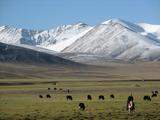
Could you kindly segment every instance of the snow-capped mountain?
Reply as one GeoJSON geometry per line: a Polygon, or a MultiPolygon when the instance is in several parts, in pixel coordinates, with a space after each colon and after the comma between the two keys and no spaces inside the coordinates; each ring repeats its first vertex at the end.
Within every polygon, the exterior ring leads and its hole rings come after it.
{"type": "Polygon", "coordinates": [[[141,32],[141,34],[147,36],[151,38],[160,40],[160,25],[155,25],[144,23],[139,23],[140,24],[137,24],[145,30],[141,32]]]}
{"type": "Polygon", "coordinates": [[[113,60],[126,60],[124,61],[133,60],[148,60],[146,61],[160,60],[160,25],[155,25],[144,23],[132,23],[124,20],[118,19],[112,19],[107,21],[106,21],[92,27],[84,23],[80,23],[71,25],[66,25],[58,27],[54,29],[46,30],[35,30],[19,29],[6,26],[0,27],[0,42],[11,44],[18,46],[26,47],[32,49],[49,53],[53,54],[55,53],[51,51],[56,51],[61,57],[62,53],[67,58],[64,54],[73,53],[75,54],[70,54],[69,58],[78,60],[82,56],[89,61],[90,56],[94,61],[94,59],[98,60],[100,58],[113,60]]]}
{"type": "Polygon", "coordinates": [[[86,53],[99,55],[107,57],[110,59],[131,60],[159,60],[160,58],[160,40],[158,34],[153,34],[156,32],[150,31],[144,26],[141,26],[144,24],[135,24],[119,19],[112,19],[114,20],[109,20],[98,25],[88,32],[82,37],[77,40],[72,44],[63,50],[63,52],[86,53]],[[155,37],[151,37],[151,35],[155,35],[155,37]],[[143,34],[143,33],[147,33],[148,34],[143,34]]]}
{"type": "Polygon", "coordinates": [[[60,51],[66,47],[67,46],[71,44],[78,38],[82,36],[88,31],[92,28],[86,24],[82,23],[77,23],[79,24],[70,25],[66,25],[55,28],[57,29],[43,30],[35,30],[19,29],[6,26],[4,26],[0,27],[0,42],[11,44],[22,45],[28,45],[33,46],[40,47],[56,51],[60,51]]]}

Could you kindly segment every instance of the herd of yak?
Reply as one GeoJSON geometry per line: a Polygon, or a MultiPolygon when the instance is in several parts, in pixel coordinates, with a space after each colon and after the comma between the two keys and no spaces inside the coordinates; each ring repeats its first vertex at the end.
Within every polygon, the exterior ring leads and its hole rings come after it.
{"type": "MultiPolygon", "coordinates": [[[[129,112],[133,112],[135,109],[135,104],[133,100],[134,100],[133,95],[132,97],[132,93],[130,96],[128,96],[126,108],[129,112]]],[[[155,89],[153,92],[152,90],[152,95],[151,96],[147,95],[146,94],[143,98],[144,101],[151,101],[151,98],[156,97],[157,97],[158,93],[157,89],[156,91],[155,89]]],[[[79,103],[79,105],[78,105],[80,110],[85,110],[85,108],[86,108],[84,103],[79,103]]],[[[67,102],[68,100],[72,101],[73,99],[74,98],[70,95],[67,95],[66,98],[67,102]]],[[[99,95],[99,100],[105,100],[105,97],[103,95],[99,95]]],[[[92,100],[92,96],[91,95],[87,95],[87,100],[92,100]]],[[[114,94],[110,94],[110,98],[114,99],[115,97],[115,95],[114,94]]],[[[45,97],[47,98],[51,98],[51,95],[50,94],[46,94],[45,97]]],[[[39,95],[39,98],[43,98],[44,96],[43,95],[39,95]]],[[[67,89],[67,93],[70,93],[70,91],[71,90],[67,89]]],[[[48,90],[51,90],[51,88],[48,88],[48,90]]],[[[57,88],[54,88],[54,90],[57,90],[57,88]]],[[[61,88],[58,90],[63,90],[61,88]]]]}

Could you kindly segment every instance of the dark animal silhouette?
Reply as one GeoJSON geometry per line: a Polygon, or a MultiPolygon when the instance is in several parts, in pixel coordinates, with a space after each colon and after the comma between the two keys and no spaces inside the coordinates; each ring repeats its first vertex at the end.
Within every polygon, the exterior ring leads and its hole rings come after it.
{"type": "Polygon", "coordinates": [[[63,88],[59,88],[60,92],[62,89],[63,88]]]}
{"type": "Polygon", "coordinates": [[[85,110],[85,104],[83,103],[79,103],[79,109],[81,110],[85,110]]]}
{"type": "Polygon", "coordinates": [[[71,95],[67,95],[66,98],[68,100],[73,100],[72,96],[71,95]]]}
{"type": "Polygon", "coordinates": [[[49,91],[51,88],[48,88],[49,91]]]}
{"type": "Polygon", "coordinates": [[[67,93],[70,93],[70,91],[71,90],[67,89],[67,93]]]}
{"type": "Polygon", "coordinates": [[[159,91],[156,90],[152,91],[152,94],[158,94],[158,92],[159,91]]]}
{"type": "Polygon", "coordinates": [[[129,113],[134,111],[135,109],[135,105],[133,101],[134,99],[132,95],[130,96],[128,96],[126,109],[128,109],[126,110],[130,112],[129,113]]]}
{"type": "Polygon", "coordinates": [[[110,98],[115,98],[114,94],[112,94],[111,93],[110,98]]]}
{"type": "Polygon", "coordinates": [[[92,99],[91,95],[87,95],[87,100],[92,100],[92,99]]]}
{"type": "Polygon", "coordinates": [[[54,88],[54,90],[57,90],[57,88],[54,88]]]}
{"type": "Polygon", "coordinates": [[[157,94],[154,93],[154,95],[153,93],[151,97],[157,97],[157,94]]]}
{"type": "Polygon", "coordinates": [[[155,94],[158,94],[158,91],[156,89],[155,94]]]}
{"type": "Polygon", "coordinates": [[[39,98],[43,98],[43,96],[41,95],[39,95],[39,98]]]}
{"type": "Polygon", "coordinates": [[[156,89],[155,93],[158,94],[158,91],[156,89]]]}
{"type": "Polygon", "coordinates": [[[46,96],[47,98],[51,98],[51,95],[47,94],[46,96]]]}
{"type": "Polygon", "coordinates": [[[146,94],[143,98],[144,101],[151,101],[151,97],[147,95],[146,94]]]}
{"type": "Polygon", "coordinates": [[[104,100],[105,99],[103,95],[99,95],[99,100],[104,100]]]}

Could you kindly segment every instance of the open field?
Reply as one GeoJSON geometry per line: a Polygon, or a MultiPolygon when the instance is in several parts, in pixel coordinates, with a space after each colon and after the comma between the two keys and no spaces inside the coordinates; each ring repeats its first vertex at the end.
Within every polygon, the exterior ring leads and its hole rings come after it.
{"type": "Polygon", "coordinates": [[[15,85],[17,84],[9,85],[0,85],[0,120],[77,120],[119,120],[119,119],[123,120],[127,119],[144,120],[160,120],[160,96],[153,98],[151,102],[147,101],[143,101],[143,95],[151,95],[151,90],[160,90],[160,81],[128,81],[124,82],[124,81],[111,82],[103,81],[99,82],[93,81],[86,82],[82,81],[76,82],[70,82],[62,81],[60,82],[42,83],[36,81],[31,84],[23,84],[15,85]],[[126,110],[126,102],[127,98],[131,93],[133,94],[136,107],[135,113],[129,114],[126,110]],[[86,107],[85,111],[78,110],[78,106],[79,102],[85,103],[86,107]],[[66,89],[70,89],[69,95],[72,95],[73,99],[72,101],[67,101],[65,96],[68,95],[66,89]],[[105,100],[103,101],[98,99],[98,95],[105,95],[105,100]],[[85,98],[88,94],[92,95],[92,99],[93,100],[89,101],[85,98]],[[115,94],[115,99],[110,98],[109,94],[115,94]],[[51,94],[51,99],[45,97],[46,94],[51,94]],[[39,98],[40,93],[45,98],[39,98]],[[56,86],[57,90],[53,90],[56,86]],[[51,87],[51,90],[46,89],[51,87]],[[61,88],[63,90],[58,90],[61,88]]]}
{"type": "Polygon", "coordinates": [[[127,119],[142,120],[160,120],[160,95],[154,98],[153,98],[151,102],[147,101],[143,101],[143,95],[151,95],[151,90],[160,90],[160,65],[158,61],[154,63],[141,63],[129,64],[109,63],[104,66],[67,66],[45,65],[33,65],[10,63],[0,63],[0,120],[106,120],[123,120],[127,119]],[[126,102],[127,98],[131,93],[133,94],[136,107],[134,114],[129,114],[126,110],[126,102]],[[86,107],[85,111],[78,110],[78,104],[81,102],[85,103],[86,107]],[[66,101],[66,95],[72,95],[73,99],[72,101],[66,101]],[[89,93],[93,97],[92,101],[88,101],[86,97],[89,93]],[[103,101],[98,100],[99,95],[105,95],[105,100],[103,101]],[[112,99],[110,98],[109,94],[114,94],[116,98],[112,99]],[[46,94],[51,94],[51,99],[45,97],[46,94]],[[40,93],[45,98],[39,98],[40,93]],[[70,89],[71,93],[67,93],[67,89],[70,89]],[[55,90],[54,90],[55,86],[58,90],[55,90]],[[46,89],[51,87],[51,90],[46,89]],[[59,90],[61,88],[63,90],[59,90]]]}
{"type": "Polygon", "coordinates": [[[80,65],[71,65],[67,66],[62,65],[40,64],[33,64],[13,63],[4,63],[0,62],[0,79],[3,79],[0,81],[1,83],[4,78],[4,82],[9,81],[15,81],[18,79],[22,81],[24,80],[22,79],[28,79],[27,81],[31,80],[32,81],[83,81],[97,81],[116,80],[160,80],[160,62],[139,62],[131,64],[114,63],[110,62],[105,65],[101,66],[80,65]]]}

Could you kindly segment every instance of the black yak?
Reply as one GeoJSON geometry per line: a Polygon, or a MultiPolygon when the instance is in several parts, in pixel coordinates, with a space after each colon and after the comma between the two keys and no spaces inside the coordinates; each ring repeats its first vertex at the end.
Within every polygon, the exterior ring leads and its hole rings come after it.
{"type": "Polygon", "coordinates": [[[43,98],[43,96],[41,95],[39,95],[39,98],[43,98]]]}
{"type": "Polygon", "coordinates": [[[73,100],[72,96],[71,95],[67,95],[66,98],[68,100],[73,100]]]}
{"type": "Polygon", "coordinates": [[[154,95],[153,93],[151,97],[157,97],[157,94],[154,93],[154,95]]]}
{"type": "Polygon", "coordinates": [[[92,100],[92,99],[91,95],[87,95],[87,100],[92,100]]]}
{"type": "Polygon", "coordinates": [[[158,94],[158,91],[156,89],[155,94],[158,94]]]}
{"type": "Polygon", "coordinates": [[[143,100],[147,101],[151,101],[151,97],[147,95],[146,94],[143,98],[143,100]]]}
{"type": "Polygon", "coordinates": [[[71,90],[67,89],[67,93],[70,93],[70,91],[71,90]]]}
{"type": "Polygon", "coordinates": [[[104,100],[105,99],[103,95],[99,95],[99,100],[104,100]]]}
{"type": "Polygon", "coordinates": [[[111,93],[110,98],[115,98],[114,94],[112,94],[111,93]]]}
{"type": "Polygon", "coordinates": [[[153,90],[152,93],[153,94],[158,94],[158,91],[157,90],[153,90]]]}
{"type": "Polygon", "coordinates": [[[54,90],[57,90],[57,88],[54,88],[54,90]]]}
{"type": "Polygon", "coordinates": [[[85,110],[85,104],[83,103],[79,103],[79,109],[81,110],[85,110]]]}
{"type": "Polygon", "coordinates": [[[47,98],[51,98],[51,95],[47,94],[46,96],[47,98]]]}

